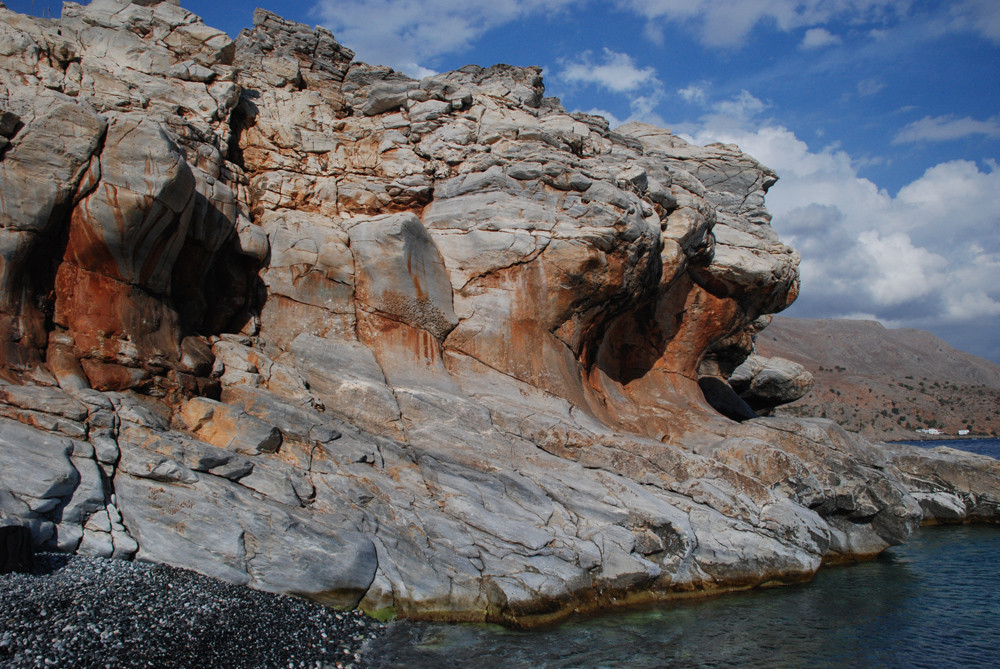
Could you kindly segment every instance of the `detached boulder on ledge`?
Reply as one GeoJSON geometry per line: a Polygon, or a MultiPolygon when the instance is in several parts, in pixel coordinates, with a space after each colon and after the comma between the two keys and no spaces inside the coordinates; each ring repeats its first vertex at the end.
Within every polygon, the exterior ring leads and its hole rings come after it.
{"type": "Polygon", "coordinates": [[[769,413],[773,408],[796,401],[810,392],[814,385],[814,377],[800,364],[778,357],[768,358],[753,354],[734,370],[728,382],[738,394],[758,413],[769,413]]]}

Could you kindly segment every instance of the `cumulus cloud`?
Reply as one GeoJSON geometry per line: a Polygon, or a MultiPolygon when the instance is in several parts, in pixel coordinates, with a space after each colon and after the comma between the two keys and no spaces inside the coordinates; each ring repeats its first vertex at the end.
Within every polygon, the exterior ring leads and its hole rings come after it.
{"type": "Polygon", "coordinates": [[[632,56],[605,48],[597,57],[592,51],[583,52],[572,59],[561,59],[559,67],[552,76],[552,81],[569,86],[592,86],[613,94],[627,96],[629,108],[629,115],[624,119],[602,109],[592,109],[587,112],[606,117],[613,128],[630,121],[641,121],[662,126],[666,124],[657,109],[665,96],[665,91],[655,69],[651,67],[639,67],[632,56]]]}
{"type": "Polygon", "coordinates": [[[423,65],[430,58],[468,48],[473,41],[488,31],[526,17],[542,13],[549,14],[570,5],[570,0],[415,0],[318,0],[312,12],[322,24],[332,30],[339,41],[354,50],[360,60],[391,66],[412,76],[422,76],[432,71],[423,65]]]}
{"type": "Polygon", "coordinates": [[[770,107],[770,104],[761,100],[744,88],[737,94],[727,98],[717,98],[712,95],[712,84],[707,81],[702,81],[678,90],[677,94],[687,102],[703,109],[713,118],[715,126],[733,123],[739,125],[754,118],[770,107]]]}
{"type": "Polygon", "coordinates": [[[802,41],[799,46],[804,49],[815,49],[841,43],[842,39],[838,36],[833,34],[824,28],[812,28],[806,31],[802,41]]]}
{"type": "Polygon", "coordinates": [[[732,98],[714,103],[713,110],[720,114],[742,120],[750,119],[757,115],[766,109],[769,105],[754,96],[748,91],[744,89],[738,94],[732,98]]]}
{"type": "Polygon", "coordinates": [[[905,143],[954,140],[976,135],[982,135],[992,138],[1000,138],[1000,116],[996,116],[983,120],[977,120],[970,117],[957,118],[952,115],[933,117],[928,116],[907,125],[894,137],[893,143],[898,144],[905,143]]]}
{"type": "Polygon", "coordinates": [[[941,256],[914,245],[909,236],[901,231],[884,235],[877,230],[868,230],[857,234],[859,249],[867,256],[868,262],[874,271],[870,272],[868,289],[872,298],[880,306],[903,304],[928,296],[936,287],[935,279],[938,273],[947,266],[947,260],[941,256]]]}
{"type": "Polygon", "coordinates": [[[562,69],[555,75],[564,82],[576,84],[593,84],[613,92],[633,92],[643,86],[658,85],[656,71],[651,67],[639,68],[629,54],[616,52],[604,47],[602,54],[595,60],[592,52],[588,51],[579,54],[575,60],[565,60],[561,62],[562,69]]]}
{"type": "Polygon", "coordinates": [[[698,127],[689,128],[686,138],[700,145],[715,141],[734,143],[778,172],[780,179],[766,197],[775,228],[784,240],[797,248],[802,256],[800,298],[788,315],[808,317],[849,317],[857,313],[872,314],[886,324],[927,329],[946,336],[959,347],[967,346],[1000,362],[1000,345],[986,345],[976,333],[985,328],[1000,330],[1000,225],[1000,171],[990,161],[982,166],[967,160],[942,161],[893,195],[858,175],[856,163],[848,153],[834,146],[814,150],[785,127],[766,123],[758,125],[706,116],[698,127]]]}

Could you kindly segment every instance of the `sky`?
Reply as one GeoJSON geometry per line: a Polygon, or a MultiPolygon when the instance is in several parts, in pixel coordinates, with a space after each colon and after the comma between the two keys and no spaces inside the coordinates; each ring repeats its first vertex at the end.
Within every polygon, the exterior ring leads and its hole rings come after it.
{"type": "MultiPolygon", "coordinates": [[[[259,0],[258,4],[289,19],[327,27],[364,62],[391,66],[416,78],[470,64],[542,65],[548,95],[560,98],[568,110],[602,114],[614,126],[634,119],[666,127],[693,143],[732,142],[778,172],[780,179],[766,197],[777,233],[802,254],[800,297],[785,315],[814,318],[840,317],[877,319],[888,327],[913,327],[932,331],[955,347],[1000,362],[1000,0],[458,0],[259,0]]],[[[223,0],[181,0],[182,5],[233,36],[252,23],[252,4],[223,0]]],[[[4,0],[10,9],[57,16],[59,3],[42,0],[4,0]]]]}

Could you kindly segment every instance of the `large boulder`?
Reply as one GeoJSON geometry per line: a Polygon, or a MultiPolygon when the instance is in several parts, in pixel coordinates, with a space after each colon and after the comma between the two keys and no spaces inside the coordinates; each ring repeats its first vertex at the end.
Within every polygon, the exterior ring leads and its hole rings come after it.
{"type": "Polygon", "coordinates": [[[776,357],[767,358],[753,354],[732,372],[728,381],[734,390],[753,408],[759,412],[767,412],[778,406],[793,402],[803,397],[811,391],[815,382],[812,374],[801,365],[792,361],[776,357]]]}

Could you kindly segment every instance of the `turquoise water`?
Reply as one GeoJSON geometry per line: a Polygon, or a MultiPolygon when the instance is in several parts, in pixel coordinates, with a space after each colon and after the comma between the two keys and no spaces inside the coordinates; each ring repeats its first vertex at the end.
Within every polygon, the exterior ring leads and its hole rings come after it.
{"type": "Polygon", "coordinates": [[[669,603],[642,610],[617,611],[531,632],[510,631],[494,626],[396,623],[373,650],[382,667],[446,668],[535,667],[583,668],[624,667],[1000,667],[1000,527],[990,526],[923,527],[906,545],[892,548],[873,562],[822,569],[811,583],[722,596],[705,600],[669,603]]]}

